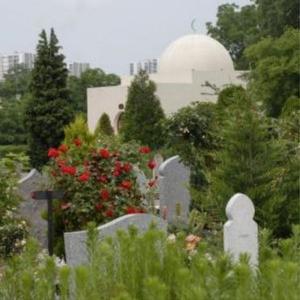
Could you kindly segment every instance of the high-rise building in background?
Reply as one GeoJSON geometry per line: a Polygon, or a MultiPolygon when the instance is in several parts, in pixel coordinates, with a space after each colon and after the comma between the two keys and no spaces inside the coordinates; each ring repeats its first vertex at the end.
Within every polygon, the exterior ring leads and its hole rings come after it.
{"type": "Polygon", "coordinates": [[[33,53],[23,52],[14,52],[13,54],[5,55],[1,55],[0,53],[0,80],[3,80],[5,74],[12,68],[19,64],[21,64],[25,66],[29,70],[33,69],[35,56],[33,53]]]}
{"type": "Polygon", "coordinates": [[[141,69],[146,71],[148,74],[152,74],[157,73],[158,65],[158,60],[156,59],[148,59],[135,63],[130,63],[130,67],[129,74],[132,75],[132,76],[137,74],[141,69]]]}
{"type": "Polygon", "coordinates": [[[82,73],[90,68],[90,67],[89,63],[80,63],[74,62],[71,64],[69,64],[69,74],[73,76],[80,77],[82,73]]]}

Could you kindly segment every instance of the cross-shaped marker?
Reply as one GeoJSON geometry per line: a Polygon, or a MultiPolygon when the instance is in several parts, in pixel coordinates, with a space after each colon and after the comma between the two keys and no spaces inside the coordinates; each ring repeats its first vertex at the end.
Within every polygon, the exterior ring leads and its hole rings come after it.
{"type": "Polygon", "coordinates": [[[51,191],[47,190],[49,191],[34,191],[32,194],[32,198],[36,200],[47,200],[47,204],[48,218],[47,216],[48,222],[48,249],[49,255],[53,255],[53,228],[54,230],[53,221],[53,211],[52,200],[55,199],[62,199],[64,195],[64,191],[51,191]]]}

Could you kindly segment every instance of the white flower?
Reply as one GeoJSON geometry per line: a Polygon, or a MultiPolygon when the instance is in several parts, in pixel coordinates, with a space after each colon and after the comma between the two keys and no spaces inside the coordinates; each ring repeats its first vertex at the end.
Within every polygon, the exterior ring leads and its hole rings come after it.
{"type": "Polygon", "coordinates": [[[176,235],[174,234],[172,234],[167,237],[167,241],[171,243],[175,243],[176,239],[176,235]]]}

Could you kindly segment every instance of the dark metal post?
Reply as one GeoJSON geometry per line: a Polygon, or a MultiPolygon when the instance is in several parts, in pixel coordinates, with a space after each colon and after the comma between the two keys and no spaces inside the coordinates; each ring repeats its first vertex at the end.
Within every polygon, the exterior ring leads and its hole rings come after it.
{"type": "Polygon", "coordinates": [[[54,255],[53,254],[53,246],[54,232],[53,211],[53,199],[62,199],[64,195],[63,191],[51,191],[47,190],[49,191],[36,191],[32,193],[32,198],[36,200],[47,200],[47,207],[48,213],[47,211],[48,218],[47,216],[48,222],[48,251],[50,256],[54,255]]]}

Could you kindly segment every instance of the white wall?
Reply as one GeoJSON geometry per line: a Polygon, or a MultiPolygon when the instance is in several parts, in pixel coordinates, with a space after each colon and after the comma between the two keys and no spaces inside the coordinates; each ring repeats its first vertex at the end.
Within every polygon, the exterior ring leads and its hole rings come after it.
{"type": "MultiPolygon", "coordinates": [[[[206,81],[217,86],[219,89],[229,84],[238,84],[245,86],[246,83],[239,78],[242,72],[199,72],[193,71],[188,74],[181,74],[183,75],[187,75],[183,83],[173,82],[166,82],[166,77],[159,74],[155,74],[151,75],[151,79],[155,81],[157,86],[157,94],[160,100],[163,109],[166,115],[174,113],[179,109],[196,101],[203,101],[216,102],[217,96],[214,90],[204,85],[206,81]]],[[[116,119],[120,113],[119,104],[123,104],[125,106],[127,95],[128,86],[133,78],[132,76],[130,77],[126,77],[120,86],[93,88],[89,88],[87,92],[88,94],[88,125],[90,130],[94,131],[98,120],[105,111],[109,116],[112,124],[116,131],[116,119]]]]}

